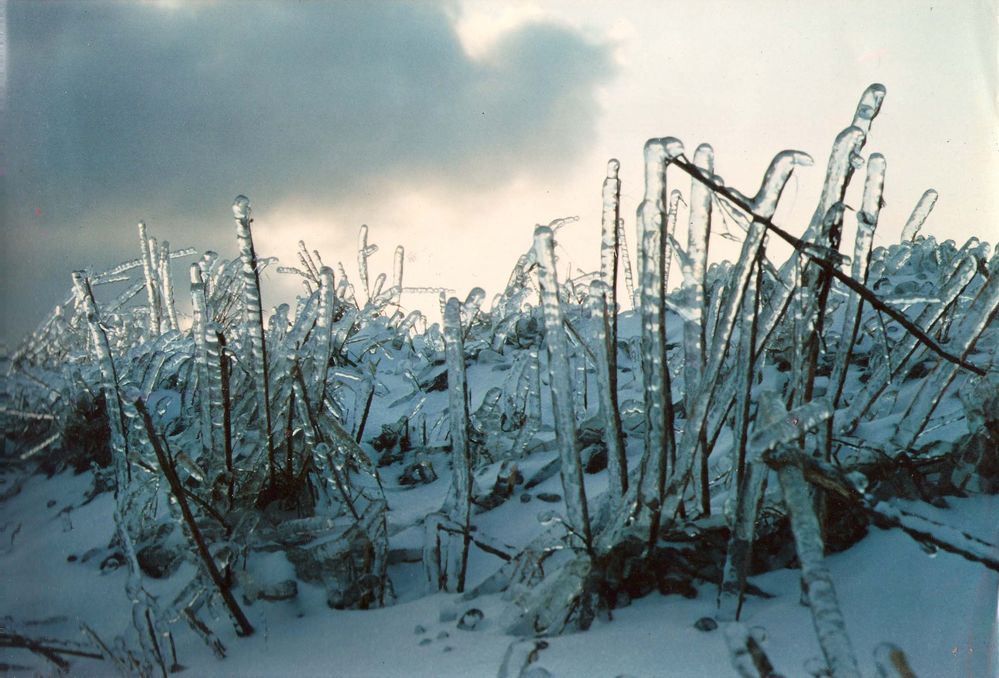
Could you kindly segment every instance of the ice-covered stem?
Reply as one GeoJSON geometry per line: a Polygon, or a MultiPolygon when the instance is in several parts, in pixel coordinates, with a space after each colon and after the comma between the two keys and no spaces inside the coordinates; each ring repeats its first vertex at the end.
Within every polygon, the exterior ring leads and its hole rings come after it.
{"type": "Polygon", "coordinates": [[[740,257],[732,271],[730,279],[731,293],[726,296],[719,311],[715,329],[713,346],[717,347],[708,357],[695,396],[691,401],[692,406],[688,411],[678,452],[678,461],[673,477],[682,487],[695,459],[695,454],[706,431],[706,423],[710,404],[721,374],[721,368],[728,351],[736,317],[766,230],[762,223],[754,221],[745,237],[740,257]]]}
{"type": "Polygon", "coordinates": [[[524,382],[524,423],[517,435],[513,448],[513,455],[518,458],[525,455],[533,437],[540,427],[542,414],[540,368],[539,354],[537,348],[530,348],[527,353],[527,364],[522,378],[524,382]]]}
{"type": "Polygon", "coordinates": [[[886,94],[886,90],[885,86],[879,83],[872,83],[864,92],[858,104],[852,123],[852,125],[859,128],[866,134],[868,134],[873,120],[878,114],[886,94]]]}
{"type": "Polygon", "coordinates": [[[170,246],[169,241],[164,240],[161,245],[160,252],[160,271],[159,273],[162,286],[162,292],[163,302],[167,315],[167,328],[174,331],[179,329],[178,317],[175,305],[170,258],[171,260],[170,246]]]}
{"type": "Polygon", "coordinates": [[[369,302],[382,302],[381,297],[387,277],[385,273],[379,273],[371,289],[369,302]]]}
{"type": "MultiPolygon", "coordinates": [[[[829,159],[822,194],[807,230],[798,242],[827,244],[823,228],[829,211],[836,203],[842,203],[846,188],[854,169],[854,164],[866,139],[864,128],[849,126],[836,137],[829,159]]],[[[798,287],[793,281],[800,265],[801,250],[796,251],[780,269],[780,279],[783,284],[778,286],[778,293],[771,303],[761,323],[760,341],[766,343],[785,312],[789,303],[798,287]]],[[[755,201],[747,201],[744,196],[739,196],[738,203],[755,205],[755,201]]],[[[769,227],[772,214],[766,215],[769,227]]]]}
{"type": "Polygon", "coordinates": [[[609,370],[609,383],[611,392],[615,394],[615,405],[617,388],[617,358],[616,351],[618,332],[618,315],[617,289],[619,277],[619,254],[621,250],[621,244],[619,240],[620,200],[621,182],[618,176],[620,165],[619,160],[611,159],[607,165],[607,173],[602,189],[601,247],[600,253],[601,279],[606,286],[606,305],[608,313],[609,324],[607,337],[611,348],[608,354],[609,370]]]}
{"type": "Polygon", "coordinates": [[[755,538],[755,525],[760,512],[767,485],[768,470],[759,460],[746,462],[738,492],[734,518],[726,554],[718,600],[717,619],[724,621],[737,620],[740,615],[745,586],[751,562],[753,545],[755,538]]]}
{"type": "Polygon", "coordinates": [[[825,658],[833,676],[846,678],[860,675],[853,649],[846,631],[845,620],[840,609],[831,574],[823,559],[824,550],[819,523],[813,508],[811,496],[801,471],[798,467],[789,465],[782,468],[778,473],[785,502],[791,521],[791,526],[816,633],[825,658]]]}
{"type": "Polygon", "coordinates": [[[73,286],[77,304],[85,314],[102,380],[102,385],[110,427],[113,462],[116,483],[115,496],[124,491],[131,478],[129,465],[125,418],[121,403],[117,374],[106,333],[101,325],[98,312],[85,271],[73,271],[72,276],[73,286]]]}
{"type": "Polygon", "coordinates": [[[766,487],[767,469],[757,458],[747,462],[748,440],[748,431],[755,360],[753,349],[755,342],[755,322],[758,311],[758,281],[760,277],[759,268],[756,276],[750,276],[750,283],[743,301],[743,312],[740,333],[740,381],[735,424],[733,433],[738,444],[736,474],[736,507],[731,526],[731,534],[726,555],[718,601],[717,619],[727,621],[738,619],[747,575],[750,564],[756,524],[766,487]]]}
{"type": "MultiPolygon", "coordinates": [[[[756,367],[756,356],[755,352],[757,325],[760,303],[760,289],[762,285],[762,267],[757,261],[755,276],[751,271],[746,292],[743,299],[739,346],[741,367],[739,374],[738,399],[733,434],[736,440],[737,449],[736,456],[736,488],[741,487],[743,473],[745,466],[752,397],[752,389],[756,367]]],[[[765,256],[762,250],[757,257],[765,256]]]]}
{"type": "MultiPolygon", "coordinates": [[[[620,197],[621,183],[618,176],[620,165],[619,161],[615,159],[610,159],[607,165],[607,174],[603,183],[602,192],[601,246],[600,253],[601,278],[608,287],[608,304],[612,310],[616,308],[616,289],[619,264],[618,253],[620,248],[618,223],[620,218],[620,197]]],[[[614,324],[615,329],[613,335],[616,339],[616,320],[614,324]]]]}
{"type": "MultiPolygon", "coordinates": [[[[832,675],[838,677],[860,677],[859,671],[836,594],[830,571],[824,562],[824,549],[819,522],[814,510],[812,498],[801,468],[793,464],[785,464],[778,467],[778,475],[790,520],[801,570],[801,574],[818,640],[832,675]]],[[[751,442],[751,453],[755,456],[776,449],[789,455],[802,456],[801,451],[795,451],[787,444],[819,425],[832,414],[831,404],[825,400],[811,402],[788,413],[777,394],[768,392],[761,396],[758,417],[760,424],[751,442]]]]}
{"type": "Polygon", "coordinates": [[[736,622],[725,624],[724,631],[725,640],[728,648],[731,662],[733,667],[741,678],[776,678],[777,675],[771,662],[757,640],[743,624],[736,622]]]}
{"type": "Polygon", "coordinates": [[[400,304],[403,285],[404,248],[400,245],[396,247],[394,255],[393,278],[391,294],[392,295],[391,302],[396,305],[400,304]]]}
{"type": "Polygon", "coordinates": [[[555,267],[552,229],[547,226],[538,226],[534,233],[534,246],[538,263],[538,276],[541,293],[545,323],[545,342],[547,346],[551,393],[557,445],[561,462],[561,478],[570,527],[586,548],[590,550],[591,540],[589,518],[580,458],[576,438],[576,426],[572,406],[572,392],[567,341],[563,325],[563,316],[558,294],[558,282],[555,267]]]}
{"type": "Polygon", "coordinates": [[[615,347],[611,340],[611,324],[608,299],[610,295],[608,285],[603,281],[595,280],[590,283],[589,298],[593,319],[594,339],[600,404],[604,423],[604,439],[607,447],[609,487],[613,511],[619,510],[623,496],[627,489],[627,464],[617,397],[616,382],[613,372],[616,368],[616,363],[611,363],[611,357],[615,351],[615,347]]]}
{"type": "MultiPolygon", "coordinates": [[[[797,302],[797,315],[796,319],[797,339],[795,346],[796,361],[800,368],[794,371],[794,396],[796,404],[801,404],[810,400],[812,396],[825,320],[825,312],[832,278],[823,267],[809,266],[803,271],[797,302]]],[[[845,207],[842,203],[837,203],[829,210],[824,221],[822,238],[832,252],[838,252],[841,236],[843,218],[845,207]]]]}
{"type": "Polygon", "coordinates": [[[761,507],[766,484],[767,469],[763,462],[763,454],[801,437],[807,432],[819,427],[832,416],[832,407],[826,399],[815,400],[787,412],[780,397],[775,392],[761,393],[754,431],[747,449],[749,458],[737,498],[736,514],[728,549],[719,598],[719,619],[729,620],[738,618],[743,591],[751,560],[755,523],[761,507]]]}
{"type": "Polygon", "coordinates": [[[906,242],[914,240],[923,225],[931,212],[938,198],[938,192],[933,189],[927,189],[920,198],[902,230],[901,241],[906,242]]]}
{"type": "MultiPolygon", "coordinates": [[[[884,156],[874,153],[868,160],[861,210],[857,214],[857,231],[855,239],[851,276],[866,286],[868,278],[870,255],[873,244],[873,237],[878,221],[882,200],[886,163],[884,156]]],[[[842,394],[847,369],[862,318],[863,300],[859,294],[854,293],[849,295],[844,315],[839,347],[830,382],[833,386],[833,406],[836,407],[842,394]]]]}
{"type": "Polygon", "coordinates": [[[299,259],[304,267],[308,277],[315,281],[318,281],[320,272],[312,256],[309,252],[303,240],[298,240],[298,253],[299,259]]]}
{"type": "MultiPolygon", "coordinates": [[[[690,315],[684,322],[684,364],[685,404],[688,412],[692,407],[692,402],[704,363],[706,316],[706,296],[705,277],[711,228],[712,194],[707,186],[692,179],[690,194],[690,208],[688,222],[687,257],[690,264],[683,269],[683,287],[685,304],[690,315]]],[[[710,499],[707,439],[707,430],[701,434],[697,453],[700,459],[700,471],[696,485],[700,493],[702,514],[710,516],[710,499]]],[[[707,178],[714,175],[714,152],[709,144],[701,144],[694,152],[693,165],[702,171],[707,178]]]]}
{"type": "Polygon", "coordinates": [[[238,195],[232,205],[242,264],[244,307],[244,333],[249,338],[250,361],[253,370],[257,413],[256,420],[261,439],[261,444],[266,445],[268,456],[268,476],[272,488],[276,482],[276,465],[275,454],[271,433],[272,428],[269,401],[269,380],[257,261],[251,233],[251,205],[247,196],[238,195]]]}
{"type": "Polygon", "coordinates": [[[645,446],[639,468],[638,503],[641,511],[649,513],[643,519],[649,526],[648,538],[651,542],[658,532],[660,513],[668,460],[674,457],[672,391],[666,357],[665,306],[665,261],[667,257],[664,242],[667,204],[666,171],[667,162],[683,154],[682,143],[673,138],[647,140],[644,150],[645,170],[645,195],[636,215],[641,229],[640,268],[641,284],[641,343],[645,423],[645,446]]]}
{"type": "Polygon", "coordinates": [[[228,505],[232,507],[234,488],[231,408],[231,393],[229,369],[229,360],[226,350],[226,339],[221,326],[213,322],[207,325],[206,338],[209,360],[212,364],[210,385],[212,398],[211,409],[217,415],[221,412],[221,419],[217,421],[213,418],[213,429],[216,433],[213,437],[213,443],[221,439],[223,446],[223,456],[222,460],[227,475],[228,505]]]}
{"type": "Polygon", "coordinates": [[[218,590],[228,611],[235,622],[237,634],[241,636],[253,635],[254,629],[233,596],[229,586],[220,573],[187,501],[188,494],[177,474],[173,462],[167,455],[155,431],[149,414],[141,398],[135,398],[134,404],[142,419],[142,423],[162,471],[181,511],[188,533],[193,541],[203,567],[218,590]]]}
{"type": "MultiPolygon", "coordinates": [[[[885,157],[876,153],[869,156],[861,208],[857,215],[857,225],[852,262],[851,277],[866,286],[868,280],[870,256],[881,207],[886,166],[885,157]]],[[[851,357],[863,315],[863,299],[855,292],[849,295],[843,317],[839,343],[829,383],[834,410],[838,406],[842,394],[851,357]]],[[[826,461],[832,457],[833,420],[829,420],[821,435],[819,447],[823,451],[826,461]]]]}
{"type": "Polygon", "coordinates": [[[200,419],[199,425],[201,436],[203,452],[210,456],[213,449],[213,440],[211,402],[211,382],[210,373],[215,366],[210,365],[206,338],[207,326],[207,312],[205,294],[205,287],[200,267],[193,262],[190,266],[190,285],[192,301],[192,325],[191,329],[195,346],[195,363],[197,367],[198,383],[198,403],[200,419]]]}
{"type": "Polygon", "coordinates": [[[139,221],[138,226],[141,258],[147,293],[147,299],[149,314],[149,330],[151,338],[157,336],[160,332],[161,327],[159,297],[159,292],[157,288],[157,277],[150,248],[150,241],[147,235],[147,230],[145,222],[139,221]]]}
{"type": "MultiPolygon", "coordinates": [[[[662,511],[670,516],[678,509],[695,459],[693,452],[706,424],[709,406],[718,383],[722,364],[727,353],[732,331],[752,267],[763,241],[764,231],[772,225],[769,219],[792,169],[798,164],[807,165],[811,159],[805,154],[793,151],[784,151],[776,156],[768,170],[756,199],[763,213],[755,217],[743,243],[741,255],[729,276],[733,293],[726,295],[719,313],[713,343],[721,349],[708,356],[692,411],[688,411],[681,440],[677,447],[677,459],[667,490],[663,493],[662,511]]],[[[619,537],[630,519],[629,511],[619,513],[601,535],[599,547],[602,552],[612,546],[619,537]]],[[[752,215],[752,203],[732,190],[712,183],[715,190],[748,213],[752,215]]],[[[673,163],[691,176],[703,178],[699,170],[682,157],[673,159],[673,163]]],[[[630,488],[627,503],[642,503],[640,493],[633,497],[630,488]]]]}
{"type": "Polygon", "coordinates": [[[367,258],[377,251],[377,246],[369,246],[367,241],[368,235],[368,229],[367,225],[362,225],[359,230],[358,255],[358,271],[361,284],[365,294],[365,301],[369,301],[372,297],[369,284],[367,258]]]}
{"type": "Polygon", "coordinates": [[[469,292],[465,300],[460,306],[460,315],[462,324],[464,328],[463,333],[463,338],[467,339],[471,330],[473,324],[478,316],[482,304],[485,299],[486,294],[484,289],[480,287],[474,287],[469,292]]]}
{"type": "Polygon", "coordinates": [[[469,419],[461,315],[461,304],[457,298],[451,297],[446,304],[444,316],[445,355],[448,371],[448,406],[450,423],[452,454],[452,482],[448,514],[451,520],[462,527],[463,535],[446,535],[446,566],[444,579],[447,590],[460,592],[464,591],[464,585],[470,536],[472,485],[471,462],[467,433],[469,419]]]}
{"type": "Polygon", "coordinates": [[[315,388],[314,392],[310,395],[310,401],[320,408],[326,393],[329,365],[332,353],[333,339],[333,313],[336,301],[335,292],[334,275],[331,268],[324,266],[320,269],[318,277],[320,282],[319,303],[314,330],[315,342],[315,349],[316,373],[313,377],[315,388]]]}

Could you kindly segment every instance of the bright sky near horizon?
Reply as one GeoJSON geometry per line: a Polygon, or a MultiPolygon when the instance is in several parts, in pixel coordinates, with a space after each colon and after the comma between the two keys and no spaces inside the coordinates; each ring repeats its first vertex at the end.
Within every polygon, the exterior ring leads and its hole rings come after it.
{"type": "MultiPolygon", "coordinates": [[[[634,214],[642,194],[641,146],[648,137],[678,136],[690,152],[702,141],[714,145],[717,173],[742,192],[754,192],[771,156],[788,147],[809,152],[816,162],[791,181],[778,220],[797,234],[814,207],[831,142],[850,121],[862,91],[876,81],[889,92],[865,150],[887,156],[886,202],[877,243],[892,243],[923,190],[935,188],[941,197],[923,232],[941,238],[999,240],[999,155],[998,4],[986,0],[863,2],[852,1],[636,2],[458,0],[450,2],[111,2],[39,3],[11,0],[5,4],[3,147],[0,301],[6,317],[0,340],[14,342],[67,295],[70,270],[89,266],[99,270],[138,255],[137,220],[146,220],[151,234],[172,244],[236,254],[230,203],[241,192],[253,200],[257,251],[292,265],[298,239],[355,272],[357,227],[368,223],[371,241],[380,246],[371,267],[388,272],[396,244],[406,247],[406,285],[445,285],[463,296],[474,285],[498,292],[537,224],[576,214],[581,221],[560,231],[562,261],[587,270],[597,266],[601,184],[609,157],[622,161],[622,214],[634,246],[634,214]]],[[[298,289],[289,277],[270,272],[263,282],[271,302],[291,300],[298,289]]],[[[403,305],[434,309],[436,299],[409,295],[403,305]]],[[[686,194],[690,181],[670,176],[686,194]]]]}

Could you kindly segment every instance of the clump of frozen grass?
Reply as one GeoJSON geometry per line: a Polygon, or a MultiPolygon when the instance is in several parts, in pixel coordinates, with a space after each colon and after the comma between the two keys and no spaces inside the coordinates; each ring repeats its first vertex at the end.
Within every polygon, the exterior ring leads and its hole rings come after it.
{"type": "MultiPolygon", "coordinates": [[[[872,249],[884,184],[885,158],[861,155],[885,91],[877,84],[864,93],[852,120],[833,143],[820,202],[801,239],[772,221],[790,173],[812,161],[797,150],[776,154],[754,195],[742,194],[713,174],[713,152],[702,144],[688,161],[680,141],[668,137],[647,143],[645,196],[637,213],[638,297],[621,219],[619,162],[610,161],[603,184],[599,271],[558,276],[554,240],[572,218],[541,227],[490,307],[478,287],[461,300],[444,289],[403,285],[403,248],[396,248],[391,275],[370,273],[368,227],[359,233],[356,286],[339,261],[334,269],[300,241],[297,266],[277,270],[300,278],[304,294],[266,315],[260,303],[260,271],[273,263],[253,250],[249,200],[240,195],[233,206],[241,257],[227,262],[208,251],[189,267],[194,317],[187,328],[174,303],[169,262],[194,252],[161,246],[140,226],[140,257],[103,273],[79,272],[74,292],[7,360],[0,413],[17,434],[23,459],[43,457],[60,442],[79,396],[101,394],[108,419],[118,534],[136,614],[129,653],[104,652],[108,659],[135,672],[164,666],[163,630],[182,619],[219,655],[225,651],[206,619],[221,605],[242,634],[251,630],[233,591],[258,591],[252,572],[257,552],[294,550],[297,576],[325,587],[330,606],[363,608],[390,602],[385,486],[375,463],[408,465],[412,482],[432,483],[450,459],[449,494],[424,521],[423,556],[431,590],[463,591],[471,545],[503,561],[496,573],[462,598],[503,591],[511,604],[500,622],[512,634],[549,634],[588,626],[596,615],[622,603],[620,573],[640,569],[660,555],[663,539],[679,528],[700,530],[723,499],[731,533],[715,616],[725,622],[738,619],[754,543],[766,528],[760,515],[789,515],[827,670],[849,676],[857,664],[823,559],[824,545],[841,538],[829,517],[834,500],[880,525],[997,568],[978,539],[901,512],[883,498],[892,468],[922,460],[953,464],[933,492],[988,487],[980,474],[995,414],[985,393],[994,382],[999,255],[975,238],[960,248],[917,235],[933,204],[930,191],[919,203],[899,245],[872,249]],[[557,474],[562,487],[538,537],[518,549],[498,542],[476,526],[476,512],[490,510],[557,474]],[[187,557],[199,567],[175,598],[160,604],[142,595],[142,573],[129,554],[161,529],[191,537],[187,557]],[[853,257],[838,254],[850,212],[844,202],[852,174],[867,165],[853,257]],[[742,249],[736,262],[712,265],[710,239],[734,236],[714,223],[719,217],[742,226],[742,249]],[[443,329],[402,302],[425,292],[442,299],[443,329]],[[621,336],[620,272],[639,321],[636,336],[621,336]],[[767,237],[789,241],[795,254],[780,266],[769,259],[767,237]],[[588,491],[585,476],[607,469],[607,492],[588,491]],[[679,291],[666,293],[673,256],[684,275],[679,291]],[[102,304],[93,290],[121,283],[127,288],[102,304]],[[689,204],[685,245],[673,234],[683,207],[689,204]],[[687,200],[673,187],[690,179],[687,200]],[[954,428],[966,417],[967,437],[954,428]]],[[[758,644],[737,625],[727,631],[734,666],[744,676],[771,666],[758,644]]],[[[877,660],[896,662],[890,647],[877,660]]]]}

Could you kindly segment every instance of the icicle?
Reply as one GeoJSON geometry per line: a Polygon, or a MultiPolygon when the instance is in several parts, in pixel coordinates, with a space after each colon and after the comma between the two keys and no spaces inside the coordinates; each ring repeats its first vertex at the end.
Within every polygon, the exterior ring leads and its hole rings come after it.
{"type": "Polygon", "coordinates": [[[72,278],[78,307],[82,308],[86,318],[95,354],[102,378],[102,383],[111,434],[112,459],[116,483],[116,498],[124,492],[130,477],[128,462],[128,449],[125,420],[121,405],[117,375],[106,334],[100,323],[98,311],[84,271],[73,271],[72,278]]]}
{"type": "MultiPolygon", "coordinates": [[[[851,273],[852,277],[866,285],[868,280],[870,253],[881,207],[886,165],[884,157],[879,154],[873,154],[869,157],[861,209],[857,214],[857,227],[851,273]]],[[[850,294],[844,314],[839,347],[830,382],[833,386],[833,406],[837,405],[841,396],[852,347],[856,339],[862,315],[863,301],[858,294],[850,294]]]]}
{"type": "Polygon", "coordinates": [[[268,469],[271,486],[276,482],[276,471],[273,445],[270,434],[272,430],[269,401],[268,367],[267,363],[257,261],[251,233],[251,207],[249,199],[241,194],[234,201],[232,208],[235,221],[242,265],[244,308],[243,333],[249,339],[250,362],[253,371],[256,402],[256,422],[259,430],[261,443],[268,452],[268,469]]]}
{"type": "Polygon", "coordinates": [[[197,366],[198,400],[202,446],[205,454],[210,456],[213,446],[210,383],[210,369],[206,338],[207,315],[203,281],[200,267],[192,262],[190,266],[190,285],[192,301],[192,331],[195,347],[195,361],[197,366]]]}
{"type": "Polygon", "coordinates": [[[157,287],[157,278],[150,249],[150,241],[148,237],[145,222],[139,222],[138,227],[140,243],[140,248],[143,270],[146,285],[149,314],[149,330],[151,338],[157,336],[160,332],[160,321],[159,294],[157,287]]]}
{"type": "Polygon", "coordinates": [[[541,426],[542,408],[541,397],[540,364],[539,354],[537,348],[530,348],[527,354],[527,364],[524,374],[524,407],[525,421],[518,434],[513,449],[513,455],[517,458],[525,456],[533,438],[541,426]]]}
{"type": "MultiPolygon", "coordinates": [[[[712,195],[710,189],[695,179],[691,179],[690,210],[688,222],[687,254],[690,265],[683,267],[683,291],[685,304],[695,317],[685,321],[683,330],[685,401],[686,409],[690,411],[704,361],[706,322],[706,288],[705,277],[711,228],[712,195]]],[[[707,483],[708,474],[706,440],[701,439],[698,454],[702,461],[696,485],[702,498],[702,510],[707,514],[711,513],[707,483]]],[[[706,177],[714,174],[714,155],[712,147],[702,143],[695,151],[693,163],[706,177]]]]}
{"type": "Polygon", "coordinates": [[[319,272],[318,279],[320,280],[319,305],[315,320],[315,355],[316,371],[313,377],[315,389],[310,395],[310,402],[319,405],[325,396],[327,384],[327,375],[332,352],[333,332],[333,313],[336,300],[333,270],[325,266],[319,272]]]}
{"type": "Polygon", "coordinates": [[[369,302],[373,303],[380,303],[384,287],[387,277],[385,273],[380,273],[376,278],[374,283],[371,289],[369,302]]]}
{"type": "Polygon", "coordinates": [[[664,304],[665,282],[664,278],[666,253],[664,242],[666,161],[683,154],[682,144],[675,138],[649,140],[645,146],[645,196],[638,210],[638,221],[641,227],[641,256],[640,260],[642,333],[641,338],[645,412],[645,446],[639,468],[639,504],[642,511],[651,510],[648,520],[650,537],[657,532],[667,461],[673,457],[672,402],[670,375],[666,364],[664,304]]]}
{"type": "MultiPolygon", "coordinates": [[[[857,231],[855,239],[851,276],[866,286],[869,274],[871,249],[881,207],[886,163],[883,156],[875,153],[869,157],[861,209],[857,214],[857,231]]],[[[862,321],[863,301],[859,294],[849,293],[843,317],[839,343],[829,382],[833,408],[838,407],[845,383],[853,348],[862,321]]],[[[820,431],[819,449],[823,451],[824,457],[829,460],[832,450],[832,421],[820,431]]]]}
{"type": "MultiPolygon", "coordinates": [[[[274,348],[284,343],[290,327],[290,306],[286,303],[282,303],[272,310],[268,323],[268,327],[266,339],[274,348]]],[[[296,318],[300,318],[302,309],[304,305],[300,296],[296,311],[296,318]]]]}
{"type": "MultiPolygon", "coordinates": [[[[214,322],[208,322],[205,327],[205,341],[208,363],[208,378],[209,410],[211,414],[212,442],[212,463],[217,465],[220,455],[215,448],[219,443],[228,440],[230,432],[225,425],[227,416],[224,412],[225,401],[229,398],[223,394],[223,383],[222,366],[224,359],[224,339],[221,326],[214,322]]],[[[231,440],[225,449],[231,448],[231,440]]]]}
{"type": "Polygon", "coordinates": [[[817,637],[832,675],[838,678],[859,678],[860,674],[835,590],[831,574],[823,560],[824,552],[820,526],[813,508],[813,500],[801,469],[789,463],[782,467],[778,473],[786,507],[790,516],[802,576],[817,637]]]}
{"type": "Polygon", "coordinates": [[[402,336],[408,336],[414,329],[416,324],[426,320],[421,311],[415,310],[407,314],[399,324],[396,331],[402,336]]]}
{"type": "Polygon", "coordinates": [[[354,289],[347,276],[342,262],[337,262],[337,271],[340,281],[337,289],[336,296],[346,302],[351,302],[355,307],[360,307],[356,298],[354,289]]]}
{"type": "Polygon", "coordinates": [[[914,240],[923,225],[931,212],[938,198],[938,192],[933,189],[928,189],[921,197],[907,221],[902,231],[901,242],[909,242],[914,240]]]}
{"type": "Polygon", "coordinates": [[[159,273],[162,287],[163,306],[164,304],[167,314],[167,331],[175,331],[179,329],[179,324],[175,304],[170,261],[170,246],[169,241],[164,240],[161,245],[161,249],[159,265],[160,269],[159,273]]]}
{"type": "Polygon", "coordinates": [[[460,309],[462,325],[465,327],[465,335],[466,337],[471,326],[475,321],[485,297],[485,291],[480,287],[474,287],[468,294],[460,309]]]}
{"type": "Polygon", "coordinates": [[[442,540],[446,545],[446,565],[444,577],[447,591],[463,591],[470,535],[472,487],[471,462],[467,436],[469,421],[463,340],[460,313],[460,302],[453,296],[447,303],[444,317],[445,349],[448,371],[448,408],[450,417],[452,456],[452,486],[449,498],[449,518],[462,527],[464,534],[460,535],[447,534],[442,540]]]}
{"type": "Polygon", "coordinates": [[[396,247],[394,259],[392,291],[392,298],[391,303],[397,305],[401,303],[401,296],[403,289],[402,283],[403,279],[404,249],[401,245],[396,247]]]}
{"type": "Polygon", "coordinates": [[[859,128],[867,135],[870,131],[871,124],[880,111],[881,106],[886,94],[886,89],[883,84],[875,83],[869,86],[865,91],[862,96],[855,113],[852,125],[859,128]]]}
{"type": "Polygon", "coordinates": [[[368,233],[368,229],[367,225],[361,225],[359,232],[358,257],[358,271],[362,287],[365,293],[366,301],[372,298],[369,284],[367,260],[369,256],[377,251],[377,246],[369,246],[367,242],[368,233]]]}
{"type": "Polygon", "coordinates": [[[568,352],[561,307],[558,297],[558,282],[555,269],[552,229],[546,226],[539,226],[534,230],[535,250],[539,264],[538,271],[545,321],[545,339],[548,349],[551,394],[556,432],[556,440],[561,461],[561,475],[563,490],[570,527],[588,550],[591,542],[589,519],[580,459],[576,441],[576,423],[573,416],[568,352]]]}
{"type": "Polygon", "coordinates": [[[619,248],[618,237],[618,222],[620,218],[620,197],[621,183],[618,177],[620,165],[619,161],[615,159],[610,159],[607,165],[607,174],[602,187],[602,207],[600,263],[601,267],[601,278],[608,287],[610,308],[614,310],[616,302],[616,285],[618,278],[618,252],[619,248]]]}
{"type": "Polygon", "coordinates": [[[611,356],[614,352],[614,347],[610,340],[609,293],[607,284],[602,281],[593,281],[590,285],[590,302],[597,369],[597,380],[602,418],[604,425],[604,440],[607,447],[608,463],[608,482],[613,512],[619,510],[624,493],[627,489],[627,462],[623,441],[617,397],[615,376],[612,372],[611,356]]]}

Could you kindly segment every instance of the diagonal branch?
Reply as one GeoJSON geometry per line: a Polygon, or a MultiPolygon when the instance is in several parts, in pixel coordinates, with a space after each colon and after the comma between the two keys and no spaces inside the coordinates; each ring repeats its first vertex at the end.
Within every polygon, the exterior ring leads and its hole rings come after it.
{"type": "Polygon", "coordinates": [[[146,433],[153,448],[162,471],[175,497],[198,553],[209,576],[217,588],[237,627],[237,633],[241,636],[253,635],[254,629],[233,596],[231,590],[224,580],[217,567],[187,502],[187,495],[171,461],[167,456],[153,427],[150,416],[141,398],[136,398],[134,404],[142,419],[146,433]]]}
{"type": "Polygon", "coordinates": [[[946,360],[962,367],[980,376],[986,375],[984,370],[965,360],[948,352],[938,343],[919,328],[902,313],[888,305],[864,285],[845,274],[833,263],[816,253],[816,247],[792,235],[780,227],[773,223],[772,219],[756,214],[746,200],[737,195],[728,187],[714,183],[710,178],[706,176],[684,156],[681,155],[668,161],[728,200],[755,221],[762,224],[789,244],[796,250],[806,256],[815,264],[853,291],[878,310],[884,313],[900,324],[919,341],[946,360]]]}

